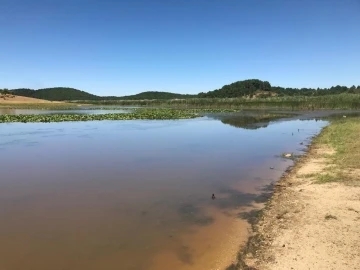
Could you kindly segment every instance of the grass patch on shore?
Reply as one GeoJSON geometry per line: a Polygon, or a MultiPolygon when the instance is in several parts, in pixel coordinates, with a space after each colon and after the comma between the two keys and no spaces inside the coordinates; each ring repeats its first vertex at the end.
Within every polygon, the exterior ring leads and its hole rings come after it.
{"type": "Polygon", "coordinates": [[[327,173],[325,174],[318,174],[316,177],[316,183],[322,184],[323,183],[327,183],[339,181],[339,179],[341,179],[340,175],[339,175],[336,173],[327,173]]]}
{"type": "Polygon", "coordinates": [[[3,105],[0,101],[0,109],[7,109],[11,110],[12,109],[19,109],[40,110],[75,110],[80,108],[84,105],[77,104],[63,103],[18,103],[20,104],[13,103],[15,104],[9,103],[10,104],[3,103],[3,105]]]}
{"type": "Polygon", "coordinates": [[[325,128],[321,134],[314,141],[315,144],[323,144],[335,150],[333,154],[327,155],[327,159],[330,161],[329,172],[325,174],[316,176],[319,183],[323,183],[339,181],[348,182],[360,181],[360,177],[359,173],[360,169],[360,142],[359,138],[360,130],[360,117],[355,117],[353,118],[345,118],[331,121],[331,124],[325,128]]]}
{"type": "Polygon", "coordinates": [[[315,141],[315,143],[328,145],[334,149],[335,153],[331,156],[336,165],[342,168],[360,168],[360,142],[359,138],[360,130],[360,117],[355,118],[348,118],[337,120],[332,121],[330,125],[326,127],[320,135],[315,141]]]}
{"type": "Polygon", "coordinates": [[[130,106],[134,105],[139,106],[158,106],[192,108],[214,108],[218,107],[229,108],[283,108],[297,110],[333,109],[360,109],[360,95],[344,93],[342,94],[319,96],[284,96],[260,98],[249,98],[245,97],[231,98],[198,98],[176,99],[162,99],[126,100],[99,100],[79,101],[85,103],[103,105],[117,105],[130,106]]]}

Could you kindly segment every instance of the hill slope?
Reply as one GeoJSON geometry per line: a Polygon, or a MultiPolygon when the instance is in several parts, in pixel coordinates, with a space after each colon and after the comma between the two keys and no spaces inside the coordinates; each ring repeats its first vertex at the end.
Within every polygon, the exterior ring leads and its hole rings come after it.
{"type": "Polygon", "coordinates": [[[273,95],[282,96],[314,96],[329,95],[345,93],[360,93],[360,86],[356,86],[348,87],[339,85],[328,88],[317,89],[313,88],[287,88],[275,86],[271,86],[270,82],[254,79],[240,81],[227,85],[226,85],[219,89],[205,93],[201,93],[197,96],[208,98],[232,98],[248,96],[275,96],[273,95]]]}
{"type": "Polygon", "coordinates": [[[150,91],[146,91],[148,92],[144,92],[134,95],[119,97],[116,99],[129,100],[133,100],[152,99],[183,99],[187,98],[196,97],[196,95],[181,94],[166,92],[150,91]]]}
{"type": "Polygon", "coordinates": [[[201,93],[198,95],[199,97],[212,98],[233,98],[245,96],[254,94],[255,92],[259,90],[264,91],[272,91],[271,86],[269,82],[255,79],[249,79],[251,80],[238,81],[228,85],[223,86],[221,89],[219,89],[205,93],[201,93]]]}
{"type": "Polygon", "coordinates": [[[33,98],[30,97],[18,96],[10,94],[11,95],[0,94],[0,104],[25,104],[44,103],[62,103],[57,101],[54,102],[46,100],[33,98]]]}
{"type": "Polygon", "coordinates": [[[226,98],[249,97],[283,96],[316,96],[332,94],[351,93],[360,93],[360,86],[354,86],[350,87],[342,86],[336,86],[329,88],[318,89],[310,88],[292,88],[274,87],[267,81],[263,81],[256,79],[239,81],[226,85],[219,89],[196,95],[180,94],[167,92],[149,91],[133,95],[119,97],[113,96],[107,96],[103,97],[91,94],[77,89],[64,87],[46,88],[37,90],[27,89],[17,89],[11,90],[12,94],[22,96],[48,100],[54,101],[79,100],[138,100],[161,99],[176,99],[199,98],[226,98]]]}
{"type": "Polygon", "coordinates": [[[54,101],[75,100],[132,100],[155,99],[181,99],[193,97],[197,97],[194,95],[186,95],[167,92],[163,92],[153,91],[144,92],[134,95],[118,97],[114,96],[108,96],[102,97],[91,94],[74,88],[56,87],[57,88],[47,88],[36,90],[21,88],[23,89],[15,89],[11,90],[11,94],[22,96],[54,101]]]}
{"type": "Polygon", "coordinates": [[[27,89],[17,89],[11,90],[12,94],[22,96],[48,100],[54,101],[75,100],[93,100],[100,99],[100,97],[77,89],[72,88],[60,87],[56,87],[54,88],[46,88],[37,90],[27,89]]]}

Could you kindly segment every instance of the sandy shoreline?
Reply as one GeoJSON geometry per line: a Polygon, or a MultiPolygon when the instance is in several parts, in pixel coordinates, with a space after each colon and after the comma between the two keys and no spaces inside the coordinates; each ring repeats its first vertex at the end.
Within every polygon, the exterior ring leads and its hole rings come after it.
{"type": "MultiPolygon", "coordinates": [[[[329,179],[328,171],[332,171],[334,165],[332,159],[336,152],[330,145],[314,142],[309,148],[307,153],[299,159],[295,166],[276,183],[273,195],[262,212],[256,224],[253,225],[253,234],[240,256],[237,265],[230,266],[226,269],[302,269],[360,269],[360,250],[358,242],[360,238],[360,185],[345,183],[339,179],[319,184],[319,179],[329,179]]],[[[352,176],[359,176],[359,170],[351,170],[352,176]]]]}

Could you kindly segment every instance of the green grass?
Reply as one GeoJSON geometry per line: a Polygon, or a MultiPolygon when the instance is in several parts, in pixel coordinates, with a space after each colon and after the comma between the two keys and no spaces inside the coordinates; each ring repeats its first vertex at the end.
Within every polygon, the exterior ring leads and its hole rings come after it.
{"type": "Polygon", "coordinates": [[[315,179],[316,179],[316,183],[322,184],[323,183],[337,182],[338,181],[342,179],[339,175],[339,174],[335,172],[335,173],[318,174],[315,179]]]}
{"type": "Polygon", "coordinates": [[[310,173],[308,174],[304,174],[298,175],[298,177],[303,178],[314,178],[319,174],[314,173],[310,173]]]}
{"type": "Polygon", "coordinates": [[[274,108],[298,110],[334,109],[360,109],[360,94],[355,94],[343,93],[343,94],[319,96],[286,96],[278,97],[256,98],[252,99],[246,98],[197,98],[177,99],[163,100],[165,99],[142,100],[91,100],[71,101],[61,104],[62,103],[26,104],[0,104],[0,108],[15,108],[38,109],[63,109],[76,107],[77,104],[108,105],[133,106],[156,106],[176,108],[225,108],[229,109],[236,108],[274,108]]]}
{"type": "Polygon", "coordinates": [[[346,118],[332,121],[330,125],[326,127],[320,135],[320,136],[315,139],[315,143],[321,144],[328,145],[334,149],[335,153],[331,157],[332,161],[338,168],[343,169],[360,169],[360,141],[359,137],[360,133],[360,117],[354,118],[346,118]]]}
{"type": "Polygon", "coordinates": [[[25,104],[27,103],[21,104],[7,104],[3,103],[3,105],[0,101],[0,109],[23,109],[42,110],[72,110],[81,108],[80,104],[58,103],[33,103],[25,104]]]}
{"type": "Polygon", "coordinates": [[[329,155],[329,154],[323,155],[328,161],[328,165],[326,169],[326,173],[317,175],[316,179],[316,183],[342,182],[349,184],[354,184],[358,185],[360,182],[360,142],[359,138],[360,132],[360,117],[349,117],[345,118],[330,120],[331,124],[325,128],[318,137],[314,140],[314,144],[327,146],[335,150],[333,154],[329,155]]]}
{"type": "Polygon", "coordinates": [[[278,108],[298,110],[332,109],[360,109],[360,95],[356,94],[338,94],[336,95],[314,96],[291,96],[273,97],[249,99],[250,98],[191,98],[187,99],[157,100],[114,100],[92,101],[81,101],[86,103],[106,105],[119,105],[156,106],[177,107],[194,108],[212,108],[216,107],[233,108],[278,108]]]}
{"type": "Polygon", "coordinates": [[[327,173],[313,173],[298,175],[298,177],[305,178],[310,178],[316,181],[314,183],[321,184],[339,181],[344,178],[336,169],[332,169],[327,173]]]}

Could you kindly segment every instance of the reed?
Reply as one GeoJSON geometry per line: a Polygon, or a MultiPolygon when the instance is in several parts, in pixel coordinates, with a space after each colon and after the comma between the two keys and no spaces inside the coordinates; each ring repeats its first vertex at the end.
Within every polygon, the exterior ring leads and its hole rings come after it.
{"type": "Polygon", "coordinates": [[[179,99],[163,100],[159,99],[153,100],[114,100],[92,101],[78,101],[78,103],[84,102],[89,104],[106,105],[135,106],[155,106],[179,108],[261,108],[279,108],[297,110],[335,109],[360,109],[360,95],[356,94],[342,93],[344,94],[317,96],[288,96],[259,98],[201,98],[179,99]]]}

